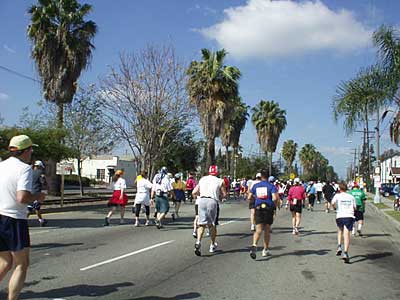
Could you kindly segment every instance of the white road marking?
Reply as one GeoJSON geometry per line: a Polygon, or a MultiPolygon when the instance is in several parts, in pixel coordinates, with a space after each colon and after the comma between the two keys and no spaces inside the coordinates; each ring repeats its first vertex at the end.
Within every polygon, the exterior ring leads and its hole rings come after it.
{"type": "Polygon", "coordinates": [[[218,226],[222,226],[230,224],[235,222],[238,220],[231,220],[224,223],[222,223],[218,226]]]}
{"type": "Polygon", "coordinates": [[[160,243],[141,249],[124,255],[107,260],[90,266],[85,267],[80,269],[81,271],[85,271],[93,268],[119,260],[134,255],[153,249],[161,246],[175,242],[174,240],[169,240],[171,241],[168,241],[160,243]]]}
{"type": "Polygon", "coordinates": [[[31,231],[30,234],[31,235],[39,234],[49,232],[52,230],[38,230],[36,231],[31,231]]]}

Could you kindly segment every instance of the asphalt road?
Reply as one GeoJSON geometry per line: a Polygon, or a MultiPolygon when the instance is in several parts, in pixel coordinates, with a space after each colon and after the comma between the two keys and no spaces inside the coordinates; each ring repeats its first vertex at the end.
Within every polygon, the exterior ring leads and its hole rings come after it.
{"type": "MultiPolygon", "coordinates": [[[[233,201],[222,206],[218,241],[220,250],[213,254],[208,253],[209,239],[204,240],[202,257],[195,256],[193,250],[194,240],[192,234],[193,205],[185,205],[181,214],[182,218],[160,230],[155,227],[133,227],[131,222],[120,226],[115,218],[111,227],[102,227],[106,208],[92,211],[77,211],[45,215],[51,225],[40,229],[34,219],[30,220],[32,245],[31,254],[31,265],[26,283],[20,299],[142,299],[339,299],[400,299],[400,233],[392,227],[389,222],[372,211],[368,212],[363,238],[357,237],[353,239],[350,251],[351,263],[347,265],[335,256],[336,244],[336,230],[333,213],[327,215],[320,204],[314,212],[305,212],[300,236],[292,236],[288,211],[279,211],[273,229],[271,248],[273,256],[263,259],[260,251],[255,262],[249,256],[248,249],[251,239],[249,228],[247,204],[233,201]]],[[[5,299],[7,277],[1,284],[0,299],[5,299]]],[[[132,214],[128,212],[126,217],[131,218],[132,214]]]]}

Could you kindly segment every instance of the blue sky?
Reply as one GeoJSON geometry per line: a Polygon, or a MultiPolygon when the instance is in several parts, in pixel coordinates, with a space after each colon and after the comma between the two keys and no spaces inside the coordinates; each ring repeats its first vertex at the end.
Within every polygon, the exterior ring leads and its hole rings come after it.
{"type": "MultiPolygon", "coordinates": [[[[319,1],[217,0],[136,0],[96,1],[85,1],[92,4],[94,9],[90,17],[100,28],[94,42],[96,47],[91,66],[81,77],[81,83],[91,83],[107,73],[108,66],[117,63],[118,53],[140,50],[150,43],[160,44],[173,43],[179,56],[187,62],[200,58],[200,49],[205,47],[216,50],[225,47],[229,53],[226,63],[237,66],[243,74],[240,84],[240,93],[247,105],[254,106],[262,99],[277,101],[287,112],[288,124],[280,139],[279,150],[283,141],[293,138],[301,147],[306,143],[312,143],[326,156],[339,174],[344,176],[347,162],[352,160],[350,149],[361,145],[361,133],[347,138],[340,123],[334,124],[331,106],[336,87],[341,81],[350,79],[363,67],[375,61],[375,50],[370,42],[370,35],[381,23],[398,26],[398,12],[400,8],[400,0],[325,0],[319,1]]],[[[36,1],[0,0],[0,66],[9,68],[31,77],[38,78],[30,55],[30,45],[25,32],[30,19],[25,10],[36,1]]],[[[35,112],[37,101],[41,99],[41,88],[39,84],[0,70],[0,114],[8,125],[16,124],[23,107],[28,106],[35,112]]],[[[241,139],[245,154],[256,153],[258,149],[254,127],[248,123],[241,139]]],[[[390,143],[386,129],[382,137],[382,151],[395,146],[390,143]]],[[[385,120],[383,128],[388,127],[385,120]]]]}

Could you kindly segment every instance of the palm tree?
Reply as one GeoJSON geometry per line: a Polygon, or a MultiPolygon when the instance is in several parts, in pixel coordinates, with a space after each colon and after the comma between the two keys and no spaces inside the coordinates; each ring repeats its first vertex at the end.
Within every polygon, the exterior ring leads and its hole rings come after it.
{"type": "Polygon", "coordinates": [[[244,103],[240,97],[238,97],[233,99],[233,111],[229,117],[225,119],[221,133],[221,139],[222,143],[226,150],[226,168],[228,173],[230,174],[230,164],[229,146],[232,146],[234,150],[232,155],[237,155],[239,145],[240,135],[244,128],[249,115],[248,112],[248,106],[244,103]]]}
{"type": "Polygon", "coordinates": [[[297,143],[296,143],[292,140],[288,140],[283,143],[282,152],[282,157],[283,157],[285,161],[287,166],[287,170],[288,174],[292,173],[293,169],[293,161],[295,160],[297,149],[297,143]]]}
{"type": "Polygon", "coordinates": [[[302,148],[299,153],[299,158],[304,170],[305,175],[307,175],[311,174],[313,169],[315,165],[315,160],[317,153],[315,146],[311,144],[305,144],[302,148]]]}
{"type": "MultiPolygon", "coordinates": [[[[92,42],[97,30],[96,24],[92,21],[85,21],[84,19],[91,10],[91,5],[85,4],[81,5],[75,0],[39,0],[37,5],[32,6],[28,9],[31,19],[31,23],[28,27],[27,31],[28,37],[32,42],[33,46],[31,55],[36,62],[36,66],[41,79],[44,98],[50,102],[54,102],[57,106],[57,127],[61,129],[64,127],[64,103],[71,103],[77,88],[77,81],[82,71],[88,67],[94,47],[92,42]]],[[[60,185],[59,179],[56,174],[56,162],[49,159],[46,170],[48,185],[50,194],[59,194],[60,185]]]]}
{"type": "Polygon", "coordinates": [[[193,61],[190,65],[187,71],[189,78],[187,86],[191,104],[196,107],[200,116],[200,120],[204,135],[207,140],[207,147],[206,160],[208,164],[215,164],[215,138],[220,135],[224,122],[224,118],[228,116],[232,112],[233,106],[230,100],[238,96],[238,81],[241,75],[238,68],[230,66],[225,66],[223,63],[227,53],[224,49],[214,52],[207,49],[202,49],[202,61],[193,61]]]}
{"type": "Polygon", "coordinates": [[[272,172],[272,156],[276,149],[279,139],[280,135],[285,128],[287,124],[286,117],[286,111],[281,109],[280,108],[278,103],[273,101],[267,101],[261,100],[252,110],[252,122],[256,129],[257,133],[258,141],[262,149],[268,156],[268,152],[270,153],[269,166],[269,174],[273,173],[272,172]]]}
{"type": "Polygon", "coordinates": [[[31,17],[31,23],[28,27],[27,33],[29,38],[33,43],[32,56],[36,62],[37,69],[42,81],[44,98],[48,101],[56,103],[58,108],[57,115],[57,127],[63,128],[63,109],[65,103],[70,103],[72,100],[77,88],[77,81],[82,71],[88,67],[94,47],[92,42],[97,30],[96,24],[92,21],[87,21],[83,20],[92,9],[91,5],[85,4],[81,5],[75,0],[38,0],[39,4],[31,6],[28,11],[31,17]]]}

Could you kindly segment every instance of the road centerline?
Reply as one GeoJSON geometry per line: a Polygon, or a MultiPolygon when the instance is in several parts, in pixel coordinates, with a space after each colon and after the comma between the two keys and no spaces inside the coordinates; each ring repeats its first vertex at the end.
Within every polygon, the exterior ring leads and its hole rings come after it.
{"type": "Polygon", "coordinates": [[[142,249],[131,252],[123,255],[94,264],[83,268],[80,268],[80,271],[84,271],[97,267],[110,263],[123,259],[127,257],[131,256],[147,251],[154,249],[161,246],[169,244],[175,242],[174,240],[169,240],[171,241],[168,241],[156,244],[142,249]]]}

